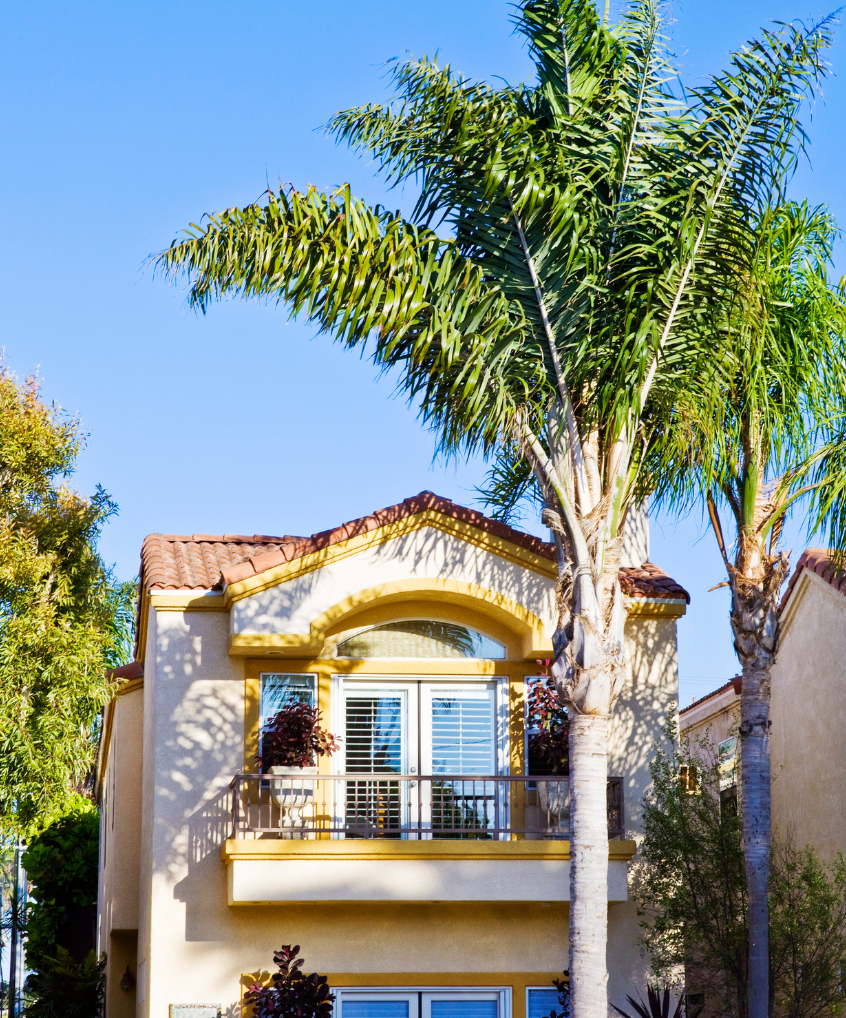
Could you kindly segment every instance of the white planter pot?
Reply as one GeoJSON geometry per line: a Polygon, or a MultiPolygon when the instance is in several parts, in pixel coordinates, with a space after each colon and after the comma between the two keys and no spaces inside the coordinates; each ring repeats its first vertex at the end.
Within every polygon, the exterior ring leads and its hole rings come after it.
{"type": "Polygon", "coordinates": [[[315,781],[307,779],[318,776],[318,766],[307,767],[273,766],[266,773],[283,776],[288,779],[280,782],[270,782],[271,798],[276,805],[287,808],[301,808],[312,801],[315,787],[315,781]]]}
{"type": "Polygon", "coordinates": [[[283,776],[284,780],[269,782],[272,801],[280,808],[280,828],[285,832],[282,837],[307,838],[314,837],[314,832],[307,832],[308,819],[302,814],[313,802],[318,770],[317,766],[307,767],[273,766],[268,769],[267,774],[283,776]]]}
{"type": "Polygon", "coordinates": [[[550,822],[569,815],[569,779],[563,779],[559,781],[537,781],[537,798],[542,818],[548,817],[550,822]]]}

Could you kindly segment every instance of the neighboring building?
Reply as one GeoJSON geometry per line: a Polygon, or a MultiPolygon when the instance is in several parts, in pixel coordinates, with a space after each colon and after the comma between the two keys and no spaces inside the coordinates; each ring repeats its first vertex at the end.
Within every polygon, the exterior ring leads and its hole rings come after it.
{"type": "MultiPolygon", "coordinates": [[[[839,777],[846,769],[846,573],[834,565],[825,549],[806,549],[793,572],[780,607],[781,636],[777,660],[772,671],[770,741],[773,827],[782,837],[792,839],[797,846],[813,845],[823,858],[831,862],[837,852],[846,852],[846,789],[839,777]]],[[[709,730],[712,745],[723,748],[721,765],[725,767],[734,745],[740,717],[740,681],[736,679],[680,711],[680,731],[689,737],[702,736],[709,730]]]]}
{"type": "MultiPolygon", "coordinates": [[[[143,542],[137,660],[106,714],[99,767],[102,822],[99,945],[108,956],[107,1018],[194,1018],[204,1004],[236,1017],[245,985],[272,967],[272,954],[283,944],[300,944],[307,968],[326,974],[339,998],[338,1018],[540,1018],[556,1001],[549,983],[567,967],[569,864],[566,804],[557,803],[555,785],[526,779],[525,693],[541,659],[551,656],[556,571],[553,546],[426,492],[389,508],[310,538],[152,535],[143,542]],[[262,722],[290,697],[319,704],[326,727],[343,739],[343,752],[322,762],[311,799],[291,800],[292,780],[258,776],[255,760],[262,722]]],[[[631,676],[614,710],[609,767],[609,995],[617,1003],[646,984],[649,962],[640,955],[636,907],[628,901],[627,869],[641,831],[640,801],[649,782],[648,764],[672,703],[678,701],[676,625],[689,599],[685,591],[649,562],[644,549],[621,575],[629,607],[627,634],[631,676]]]]}
{"type": "Polygon", "coordinates": [[[833,565],[826,550],[811,548],[802,555],[791,578],[781,606],[781,644],[772,675],[771,738],[772,799],[774,824],[799,847],[812,844],[824,859],[831,862],[837,852],[846,852],[846,790],[840,776],[846,772],[846,583],[846,574],[833,565]]]}

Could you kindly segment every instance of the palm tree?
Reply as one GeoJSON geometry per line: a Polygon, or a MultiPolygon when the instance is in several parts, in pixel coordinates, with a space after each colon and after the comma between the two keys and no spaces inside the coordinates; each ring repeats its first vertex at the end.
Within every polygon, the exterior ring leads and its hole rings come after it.
{"type": "Polygon", "coordinates": [[[557,621],[552,669],[559,695],[570,713],[572,822],[571,849],[570,967],[574,1018],[606,1018],[607,860],[606,796],[608,719],[625,674],[624,601],[618,578],[619,543],[627,511],[649,488],[640,471],[660,434],[653,419],[679,373],[696,369],[715,341],[709,311],[716,282],[741,270],[749,227],[767,196],[779,187],[803,142],[797,119],[803,98],[813,90],[829,38],[829,23],[768,32],[733,57],[729,71],[677,101],[666,83],[671,79],[657,0],[633,0],[613,29],[588,0],[521,0],[515,18],[537,66],[536,83],[498,88],[463,79],[425,59],[395,66],[396,101],[342,112],[330,124],[338,139],[372,154],[390,183],[415,179],[421,193],[409,217],[363,203],[344,187],[334,193],[280,191],[253,205],[211,216],[155,259],[169,277],[187,274],[194,308],[231,294],[282,301],[350,348],[369,343],[374,362],[398,370],[405,389],[447,452],[483,451],[497,461],[503,509],[535,484],[558,549],[557,621]]]}
{"type": "Polygon", "coordinates": [[[705,503],[726,571],[731,594],[731,623],[735,650],[742,666],[741,715],[741,778],[743,838],[749,905],[749,1015],[768,1012],[768,893],[771,839],[769,729],[770,675],[779,645],[779,592],[788,570],[788,553],[778,546],[787,513],[801,508],[811,531],[826,528],[833,548],[846,546],[846,289],[832,285],[827,274],[837,230],[826,209],[790,202],[763,211],[756,223],[747,268],[725,293],[724,348],[733,366],[715,385],[691,386],[674,398],[666,440],[651,471],[665,482],[658,499],[677,507],[700,497],[705,503]],[[734,539],[733,561],[722,522],[727,511],[734,539]]]}

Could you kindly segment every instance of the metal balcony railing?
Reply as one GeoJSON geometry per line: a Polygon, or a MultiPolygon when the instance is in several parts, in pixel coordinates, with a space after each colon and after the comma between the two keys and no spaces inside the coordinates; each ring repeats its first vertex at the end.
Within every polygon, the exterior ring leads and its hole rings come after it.
{"type": "MultiPolygon", "coordinates": [[[[498,776],[362,774],[304,776],[241,773],[232,780],[232,834],[233,838],[272,837],[304,839],[329,838],[426,840],[437,839],[457,840],[549,839],[568,839],[570,830],[569,779],[555,776],[498,776]]],[[[623,837],[624,828],[622,778],[610,778],[607,788],[608,838],[623,837]]]]}

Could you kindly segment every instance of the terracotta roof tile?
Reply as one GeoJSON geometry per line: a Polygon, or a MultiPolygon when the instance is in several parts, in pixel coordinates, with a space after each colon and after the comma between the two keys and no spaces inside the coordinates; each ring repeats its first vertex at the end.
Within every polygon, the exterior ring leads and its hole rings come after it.
{"type": "MultiPolygon", "coordinates": [[[[556,559],[553,545],[425,490],[397,504],[309,537],[253,535],[189,535],[151,534],[143,542],[141,573],[143,585],[148,589],[217,590],[262,571],[430,509],[459,520],[552,561],[556,559]]],[[[621,569],[621,585],[625,595],[635,598],[690,600],[688,593],[654,564],[647,562],[639,569],[621,569]]]]}
{"type": "Polygon", "coordinates": [[[819,548],[808,548],[801,556],[792,574],[780,604],[779,611],[783,611],[791,594],[794,589],[803,570],[806,569],[817,574],[837,590],[846,594],[846,571],[843,567],[834,564],[831,553],[825,549],[819,548]]]}

